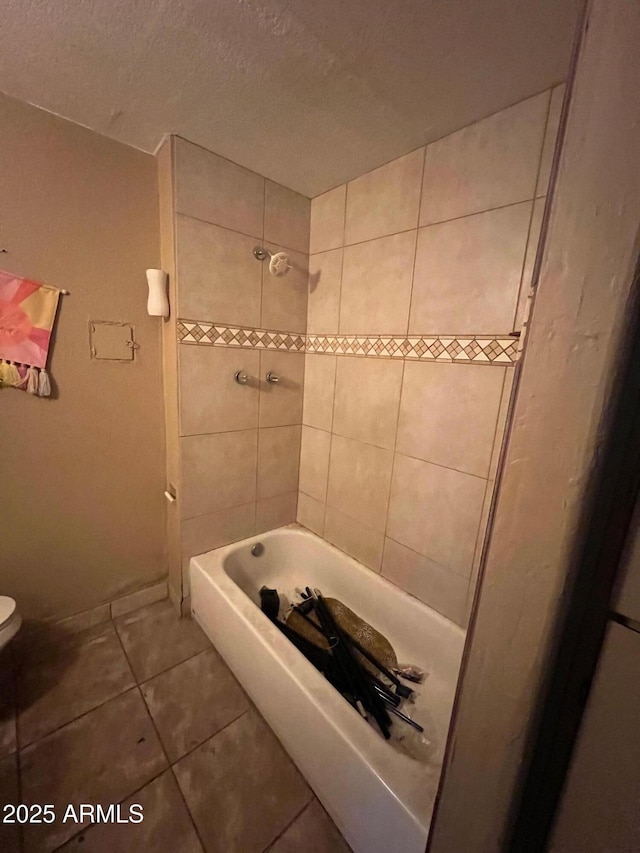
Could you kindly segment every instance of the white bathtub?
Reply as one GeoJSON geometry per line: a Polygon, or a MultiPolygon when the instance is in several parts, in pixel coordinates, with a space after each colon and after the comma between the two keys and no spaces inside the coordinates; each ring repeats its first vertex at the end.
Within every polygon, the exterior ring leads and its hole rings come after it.
{"type": "MultiPolygon", "coordinates": [[[[192,613],[247,691],[356,853],[424,853],[439,776],[465,634],[459,627],[310,532],[294,524],[192,558],[190,565],[192,613]],[[325,596],[337,597],[389,638],[401,662],[415,663],[428,671],[412,713],[432,742],[430,758],[419,761],[398,752],[369,726],[259,609],[259,589],[263,585],[292,593],[296,586],[318,587],[325,596]],[[255,558],[250,550],[257,541],[264,545],[264,554],[255,558]]],[[[396,719],[393,728],[407,725],[396,719]]]]}

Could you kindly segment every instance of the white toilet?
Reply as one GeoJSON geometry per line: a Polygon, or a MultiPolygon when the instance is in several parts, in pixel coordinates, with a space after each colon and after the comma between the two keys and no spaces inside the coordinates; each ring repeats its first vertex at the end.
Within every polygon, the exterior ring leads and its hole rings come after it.
{"type": "Polygon", "coordinates": [[[9,642],[18,631],[21,625],[22,621],[21,617],[17,610],[16,602],[12,598],[5,596],[0,596],[0,650],[9,642]]]}

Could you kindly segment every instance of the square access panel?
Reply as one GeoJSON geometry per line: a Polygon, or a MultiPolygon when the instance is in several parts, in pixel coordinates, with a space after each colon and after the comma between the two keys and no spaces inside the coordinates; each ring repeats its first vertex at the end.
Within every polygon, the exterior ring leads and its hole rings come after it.
{"type": "Polygon", "coordinates": [[[124,323],[104,321],[89,321],[91,357],[99,360],[132,361],[134,357],[134,351],[137,346],[134,339],[134,330],[132,325],[124,323]]]}

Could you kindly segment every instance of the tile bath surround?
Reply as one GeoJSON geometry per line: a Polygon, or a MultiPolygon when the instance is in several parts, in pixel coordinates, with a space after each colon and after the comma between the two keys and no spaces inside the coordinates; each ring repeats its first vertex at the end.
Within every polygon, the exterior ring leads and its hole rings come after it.
{"type": "Polygon", "coordinates": [[[298,521],[460,624],[466,625],[473,595],[517,353],[517,341],[509,333],[521,329],[532,273],[564,86],[559,86],[493,115],[312,200],[305,378],[298,521]]]}
{"type": "MultiPolygon", "coordinates": [[[[304,379],[304,338],[306,331],[310,200],[182,139],[169,138],[159,156],[163,235],[163,261],[173,280],[172,306],[176,309],[165,329],[165,370],[170,379],[167,396],[171,404],[166,416],[168,439],[168,480],[178,496],[170,511],[171,588],[174,601],[188,599],[188,564],[191,556],[274,527],[295,521],[304,379]],[[178,317],[213,318],[224,327],[215,346],[176,346],[188,329],[178,317]],[[238,350],[231,345],[234,331],[244,329],[279,330],[271,338],[286,339],[288,345],[238,350]],[[276,278],[251,254],[257,245],[289,254],[292,268],[285,277],[276,278]],[[270,370],[280,377],[276,387],[264,379],[270,370]],[[237,370],[248,374],[244,386],[233,379],[237,370]]],[[[192,343],[209,343],[210,328],[187,322],[192,343]]]]}
{"type": "Polygon", "coordinates": [[[182,471],[180,511],[182,567],[195,554],[295,519],[462,625],[467,624],[517,353],[517,341],[510,333],[521,328],[537,244],[562,93],[560,85],[321,195],[311,202],[267,181],[258,192],[259,177],[181,140],[174,140],[178,309],[174,325],[179,377],[178,438],[182,471]],[[282,279],[273,279],[250,255],[256,243],[287,249],[295,269],[282,279]],[[268,369],[285,378],[285,386],[272,388],[263,379],[268,369]],[[233,383],[234,369],[243,369],[252,377],[245,388],[233,383]],[[210,194],[229,194],[229,206],[197,194],[210,194]]]}

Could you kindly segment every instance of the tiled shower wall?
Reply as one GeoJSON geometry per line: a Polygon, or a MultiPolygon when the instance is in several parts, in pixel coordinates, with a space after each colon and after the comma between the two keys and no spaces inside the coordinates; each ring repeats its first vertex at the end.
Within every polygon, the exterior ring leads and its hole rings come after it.
{"type": "Polygon", "coordinates": [[[297,520],[460,624],[465,624],[472,599],[514,367],[497,363],[457,363],[451,356],[473,345],[474,336],[507,337],[521,327],[538,240],[564,87],[556,87],[405,156],[314,199],[311,206],[310,263],[307,335],[318,336],[316,352],[306,354],[304,404],[297,520]],[[373,349],[364,355],[333,354],[351,335],[396,337],[399,346],[406,336],[439,337],[436,348],[418,359],[378,357],[373,349]]]}
{"type": "Polygon", "coordinates": [[[302,342],[306,327],[310,200],[176,136],[166,141],[159,155],[161,197],[163,266],[170,271],[172,316],[165,326],[165,397],[168,440],[167,480],[178,496],[169,513],[170,585],[174,601],[188,596],[188,564],[190,556],[295,520],[303,395],[304,351],[236,347],[212,345],[211,329],[234,327],[275,330],[302,342]],[[252,254],[255,245],[288,252],[293,267],[285,277],[274,277],[252,254]],[[243,371],[250,377],[244,386],[234,381],[235,371],[243,371]],[[273,385],[264,380],[270,370],[280,377],[273,385]],[[184,335],[197,326],[198,333],[184,335]]]}

